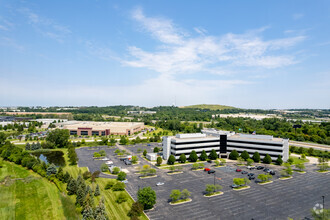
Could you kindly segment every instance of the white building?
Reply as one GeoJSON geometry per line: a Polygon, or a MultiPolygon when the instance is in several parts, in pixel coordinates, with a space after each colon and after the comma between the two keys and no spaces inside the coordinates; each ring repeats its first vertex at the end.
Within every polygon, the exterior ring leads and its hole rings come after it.
{"type": "Polygon", "coordinates": [[[151,161],[153,161],[157,159],[157,153],[147,153],[146,156],[147,159],[151,161]]]}
{"type": "Polygon", "coordinates": [[[178,134],[174,137],[167,136],[163,137],[163,158],[168,159],[171,154],[175,156],[177,160],[181,154],[185,154],[187,158],[194,149],[199,157],[203,149],[208,155],[213,149],[222,157],[227,157],[232,150],[236,150],[238,153],[242,153],[245,149],[249,154],[251,158],[255,151],[258,151],[262,159],[268,153],[274,161],[280,154],[285,162],[289,156],[289,148],[288,139],[273,138],[273,136],[261,135],[237,134],[233,132],[224,131],[220,131],[213,129],[206,129],[201,132],[203,133],[187,134],[178,134]]]}

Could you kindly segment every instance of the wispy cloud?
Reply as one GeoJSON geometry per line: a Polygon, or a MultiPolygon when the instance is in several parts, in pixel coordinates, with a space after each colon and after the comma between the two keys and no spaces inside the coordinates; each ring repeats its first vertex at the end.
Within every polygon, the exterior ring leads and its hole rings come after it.
{"type": "Polygon", "coordinates": [[[124,65],[147,68],[162,73],[171,74],[201,72],[215,72],[211,70],[216,66],[217,71],[223,67],[234,66],[247,67],[276,68],[294,64],[298,62],[295,56],[290,54],[286,54],[284,51],[294,46],[305,39],[305,35],[269,40],[263,40],[262,34],[268,27],[264,27],[241,34],[237,34],[229,33],[222,36],[216,36],[208,35],[206,30],[199,28],[193,29],[201,35],[196,37],[188,34],[174,25],[172,21],[164,18],[150,17],[146,16],[140,8],[133,11],[132,18],[140,24],[153,37],[162,44],[153,51],[147,51],[137,46],[131,46],[127,49],[132,58],[123,61],[124,65]]]}
{"type": "Polygon", "coordinates": [[[302,19],[304,16],[304,14],[302,13],[296,13],[292,15],[293,19],[296,20],[302,19]]]}
{"type": "Polygon", "coordinates": [[[32,25],[35,29],[38,32],[44,36],[52,39],[57,41],[58,42],[63,43],[66,38],[71,34],[71,30],[67,27],[59,24],[52,20],[48,18],[41,16],[27,8],[26,8],[19,9],[19,13],[20,12],[26,16],[28,23],[32,25]]]}
{"type": "Polygon", "coordinates": [[[23,51],[25,49],[24,46],[23,46],[18,43],[13,39],[8,37],[1,37],[0,40],[0,45],[3,46],[12,48],[19,51],[23,51]]]}

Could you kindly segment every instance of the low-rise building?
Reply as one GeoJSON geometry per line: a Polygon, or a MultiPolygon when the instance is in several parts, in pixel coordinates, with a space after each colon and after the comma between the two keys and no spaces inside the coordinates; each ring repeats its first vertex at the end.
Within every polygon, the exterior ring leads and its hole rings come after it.
{"type": "Polygon", "coordinates": [[[67,124],[60,128],[67,129],[70,131],[70,135],[87,136],[92,136],[97,135],[95,136],[116,135],[131,135],[144,129],[144,123],[136,122],[88,122],[84,121],[86,122],[70,122],[70,124],[67,124]]]}
{"type": "Polygon", "coordinates": [[[288,139],[277,138],[273,138],[273,136],[263,135],[236,134],[233,132],[206,129],[201,131],[204,133],[186,134],[177,134],[175,137],[171,136],[167,136],[163,137],[163,158],[168,159],[170,155],[174,155],[178,160],[181,154],[185,154],[187,158],[194,149],[199,157],[203,149],[207,155],[214,149],[221,158],[227,158],[231,151],[236,150],[239,154],[246,150],[249,154],[251,158],[256,151],[258,151],[262,159],[267,154],[271,155],[272,160],[276,160],[279,154],[285,162],[289,156],[289,146],[288,139]]]}

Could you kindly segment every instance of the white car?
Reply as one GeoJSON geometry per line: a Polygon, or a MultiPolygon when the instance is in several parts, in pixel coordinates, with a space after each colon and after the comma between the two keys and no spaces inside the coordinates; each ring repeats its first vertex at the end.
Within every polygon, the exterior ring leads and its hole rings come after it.
{"type": "Polygon", "coordinates": [[[111,161],[106,161],[105,164],[110,165],[114,163],[111,161]]]}
{"type": "Polygon", "coordinates": [[[127,182],[128,184],[128,180],[122,180],[124,181],[120,181],[126,184],[127,182]]]}
{"type": "Polygon", "coordinates": [[[155,185],[158,186],[164,185],[164,183],[163,182],[159,182],[155,185]]]}

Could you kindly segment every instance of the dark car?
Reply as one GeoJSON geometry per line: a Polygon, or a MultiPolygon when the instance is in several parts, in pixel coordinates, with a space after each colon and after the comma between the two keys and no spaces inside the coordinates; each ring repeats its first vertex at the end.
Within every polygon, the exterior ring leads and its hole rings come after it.
{"type": "Polygon", "coordinates": [[[247,176],[254,176],[254,173],[248,173],[247,176]]]}
{"type": "Polygon", "coordinates": [[[249,176],[249,180],[252,180],[256,178],[253,176],[249,176]]]}
{"type": "Polygon", "coordinates": [[[211,163],[212,163],[212,160],[209,160],[206,162],[211,163]]]}
{"type": "Polygon", "coordinates": [[[276,172],[272,170],[273,171],[268,172],[272,175],[275,175],[276,173],[276,172]]]}
{"type": "Polygon", "coordinates": [[[242,171],[241,174],[247,174],[249,172],[245,171],[242,171]]]}
{"type": "Polygon", "coordinates": [[[257,170],[261,170],[265,168],[261,166],[259,166],[258,165],[257,170]]]}
{"type": "Polygon", "coordinates": [[[266,168],[262,171],[266,172],[270,172],[270,169],[266,168]]]}
{"type": "Polygon", "coordinates": [[[210,170],[209,169],[208,174],[215,173],[215,170],[210,170]]]}

